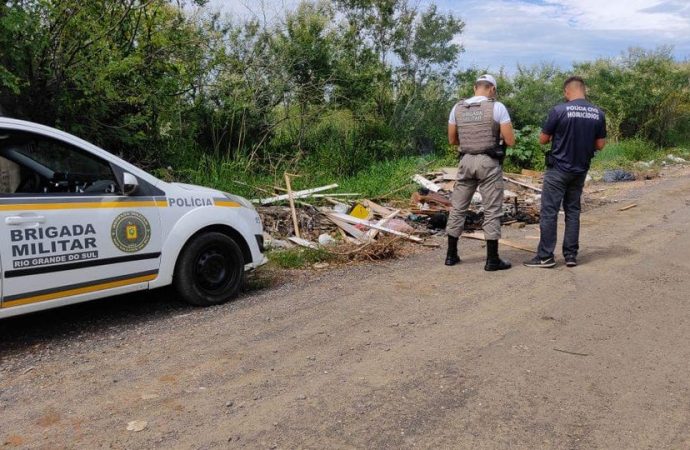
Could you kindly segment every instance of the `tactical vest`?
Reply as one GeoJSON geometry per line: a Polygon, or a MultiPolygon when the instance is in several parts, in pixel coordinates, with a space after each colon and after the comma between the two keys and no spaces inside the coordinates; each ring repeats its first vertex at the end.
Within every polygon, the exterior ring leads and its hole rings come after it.
{"type": "Polygon", "coordinates": [[[462,100],[455,105],[455,116],[458,136],[460,153],[465,154],[483,154],[499,147],[500,137],[500,124],[493,120],[494,99],[488,99],[477,104],[467,104],[462,100]]]}

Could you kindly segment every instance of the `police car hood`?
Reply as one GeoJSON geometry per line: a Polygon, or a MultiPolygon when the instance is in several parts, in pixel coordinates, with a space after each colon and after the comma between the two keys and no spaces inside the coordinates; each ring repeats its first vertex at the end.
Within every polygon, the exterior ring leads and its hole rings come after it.
{"type": "Polygon", "coordinates": [[[187,191],[199,193],[213,194],[217,194],[224,195],[221,191],[214,189],[206,187],[196,185],[181,183],[174,183],[169,183],[173,185],[173,186],[178,187],[187,191]]]}

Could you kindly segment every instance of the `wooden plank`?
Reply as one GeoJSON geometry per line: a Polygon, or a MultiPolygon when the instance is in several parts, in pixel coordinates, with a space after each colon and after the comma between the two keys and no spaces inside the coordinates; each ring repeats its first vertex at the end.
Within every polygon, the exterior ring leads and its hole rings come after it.
{"type": "MultiPolygon", "coordinates": [[[[514,242],[503,239],[499,239],[499,244],[514,248],[525,251],[533,253],[538,253],[533,249],[514,242]]],[[[464,238],[486,241],[484,236],[483,233],[472,232],[474,233],[463,233],[461,236],[464,238]]]]}
{"type": "Polygon", "coordinates": [[[430,203],[434,203],[439,204],[445,206],[452,206],[452,202],[447,198],[441,194],[431,192],[427,195],[422,195],[416,192],[414,197],[418,198],[421,202],[430,203]]]}
{"type": "Polygon", "coordinates": [[[331,196],[328,196],[324,199],[328,202],[334,205],[343,205],[343,207],[345,207],[349,208],[349,205],[347,204],[330,197],[331,196]]]}
{"type": "Polygon", "coordinates": [[[441,187],[434,183],[428,180],[422,176],[418,174],[417,174],[412,177],[412,180],[433,192],[437,192],[442,189],[441,188],[441,187]]]}
{"type": "MultiPolygon", "coordinates": [[[[377,222],[375,223],[379,226],[385,226],[387,222],[399,214],[400,210],[395,210],[388,215],[384,217],[377,222]]],[[[380,230],[373,228],[367,232],[367,236],[371,239],[374,239],[377,235],[380,230]]]]}
{"type": "Polygon", "coordinates": [[[394,210],[390,208],[385,207],[367,199],[361,201],[363,205],[382,217],[384,217],[392,213],[394,210]]]}
{"type": "Polygon", "coordinates": [[[533,190],[540,193],[543,191],[539,188],[532,185],[515,180],[506,176],[503,177],[504,180],[526,188],[529,189],[533,190]]]}
{"type": "Polygon", "coordinates": [[[394,230],[356,218],[345,214],[335,213],[326,213],[329,218],[333,217],[342,221],[361,225],[391,234],[405,238],[414,242],[422,242],[423,240],[416,236],[394,230]]]}
{"type": "Polygon", "coordinates": [[[618,211],[626,211],[630,209],[634,208],[638,206],[637,204],[632,204],[627,206],[626,206],[619,209],[618,211]]]}
{"type": "Polygon", "coordinates": [[[295,235],[297,238],[301,238],[299,228],[299,223],[297,217],[295,206],[295,201],[293,192],[291,188],[290,179],[290,175],[285,171],[284,177],[286,184],[288,195],[288,197],[291,213],[295,235]]]}
{"type": "Polygon", "coordinates": [[[434,215],[438,213],[445,212],[447,212],[447,210],[433,209],[424,210],[416,209],[411,209],[410,212],[417,215],[434,215]]]}
{"type": "Polygon", "coordinates": [[[365,232],[360,230],[349,223],[332,216],[334,214],[339,214],[337,213],[328,212],[323,214],[336,225],[345,232],[349,234],[355,238],[362,243],[367,242],[368,238],[365,232]]]}
{"type": "Polygon", "coordinates": [[[306,197],[313,198],[318,198],[337,197],[354,197],[361,196],[361,194],[359,193],[334,193],[330,194],[311,194],[306,197]]]}
{"type": "MultiPolygon", "coordinates": [[[[293,199],[296,199],[308,197],[312,194],[336,188],[340,185],[337,184],[332,184],[330,185],[298,191],[293,192],[293,199]]],[[[264,205],[286,200],[290,197],[287,193],[282,195],[280,195],[268,198],[260,199],[253,199],[252,202],[257,203],[264,205]]]]}
{"type": "Polygon", "coordinates": [[[312,249],[318,249],[318,245],[314,243],[298,237],[293,236],[288,238],[288,240],[300,246],[312,249]]]}

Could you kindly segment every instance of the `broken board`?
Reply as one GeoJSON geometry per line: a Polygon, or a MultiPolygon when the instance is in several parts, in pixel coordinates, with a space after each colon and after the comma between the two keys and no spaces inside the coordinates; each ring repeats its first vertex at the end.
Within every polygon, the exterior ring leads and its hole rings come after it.
{"type": "MultiPolygon", "coordinates": [[[[514,242],[503,239],[499,239],[499,244],[514,248],[525,251],[533,253],[538,253],[534,249],[514,242]]],[[[483,233],[474,232],[472,233],[463,233],[461,236],[465,238],[484,241],[486,240],[483,233]]]]}

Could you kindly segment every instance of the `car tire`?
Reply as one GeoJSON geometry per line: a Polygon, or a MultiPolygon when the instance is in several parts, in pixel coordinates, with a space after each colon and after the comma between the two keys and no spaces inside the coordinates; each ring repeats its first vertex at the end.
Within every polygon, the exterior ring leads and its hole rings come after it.
{"type": "Polygon", "coordinates": [[[186,302],[199,306],[208,306],[222,304],[237,296],[243,283],[244,275],[244,258],[240,247],[233,239],[226,235],[218,232],[204,232],[187,243],[181,252],[177,262],[173,281],[175,289],[186,302]]]}

